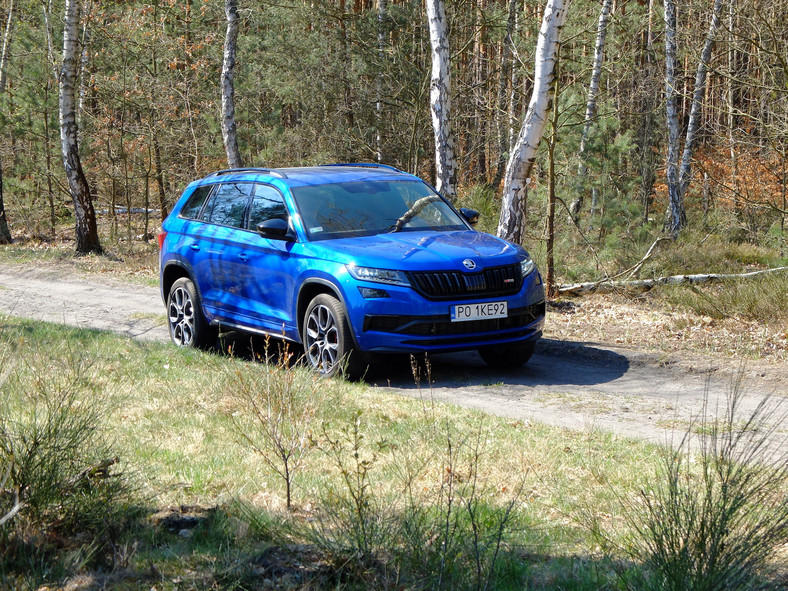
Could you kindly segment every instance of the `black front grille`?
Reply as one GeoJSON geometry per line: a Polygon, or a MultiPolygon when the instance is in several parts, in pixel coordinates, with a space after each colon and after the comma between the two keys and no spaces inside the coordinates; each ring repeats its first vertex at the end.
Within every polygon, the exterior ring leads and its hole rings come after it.
{"type": "Polygon", "coordinates": [[[432,300],[454,299],[458,297],[469,298],[495,297],[515,294],[520,290],[523,280],[521,273],[520,264],[507,266],[490,268],[478,273],[467,273],[459,271],[433,272],[411,272],[407,274],[414,288],[425,297],[432,300]]]}
{"type": "Polygon", "coordinates": [[[477,320],[464,322],[451,322],[446,315],[434,316],[378,315],[366,315],[364,325],[364,331],[388,332],[416,336],[451,336],[505,331],[525,327],[545,315],[545,301],[525,308],[510,310],[507,318],[477,320]]]}

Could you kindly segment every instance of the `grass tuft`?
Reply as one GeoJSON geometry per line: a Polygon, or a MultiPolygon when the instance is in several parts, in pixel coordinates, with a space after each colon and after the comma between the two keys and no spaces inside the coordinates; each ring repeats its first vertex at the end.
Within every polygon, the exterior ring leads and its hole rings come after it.
{"type": "Polygon", "coordinates": [[[761,576],[769,560],[788,539],[788,454],[775,452],[770,444],[776,428],[767,425],[781,425],[786,414],[767,397],[749,414],[741,414],[744,391],[738,379],[727,398],[724,412],[718,416],[711,407],[708,394],[696,427],[688,429],[677,448],[663,450],[653,486],[642,491],[635,502],[628,504],[624,511],[631,529],[629,551],[631,556],[648,568],[633,578],[631,571],[625,579],[629,588],[679,591],[742,590],[764,586],[761,576]]]}

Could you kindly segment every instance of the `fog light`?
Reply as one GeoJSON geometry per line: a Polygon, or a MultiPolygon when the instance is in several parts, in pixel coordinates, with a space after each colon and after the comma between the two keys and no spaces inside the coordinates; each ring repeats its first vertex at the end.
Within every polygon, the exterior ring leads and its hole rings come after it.
{"type": "Polygon", "coordinates": [[[378,298],[386,298],[390,297],[388,293],[384,290],[380,289],[363,287],[359,287],[359,290],[362,296],[367,299],[378,298]]]}

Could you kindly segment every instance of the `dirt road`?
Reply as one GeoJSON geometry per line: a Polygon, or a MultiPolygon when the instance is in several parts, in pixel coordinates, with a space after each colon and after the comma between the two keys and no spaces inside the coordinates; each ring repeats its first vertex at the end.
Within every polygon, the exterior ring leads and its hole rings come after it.
{"type": "MultiPolygon", "coordinates": [[[[660,442],[669,441],[685,428],[701,409],[705,391],[710,394],[711,408],[724,408],[724,398],[741,370],[747,394],[742,410],[751,410],[764,395],[775,394],[777,399],[788,397],[788,368],[752,363],[742,369],[738,362],[722,357],[653,354],[601,344],[549,339],[549,330],[529,364],[517,370],[505,372],[490,370],[475,352],[436,356],[431,359],[431,388],[423,377],[421,386],[415,385],[408,358],[396,358],[371,370],[368,382],[404,395],[445,401],[522,421],[533,420],[575,429],[596,428],[660,442]]],[[[13,266],[0,267],[0,311],[11,315],[121,333],[134,338],[164,341],[168,339],[163,306],[157,287],[121,281],[95,274],[82,276],[59,267],[13,266]]],[[[781,435],[787,434],[788,425],[777,426],[781,435]]]]}

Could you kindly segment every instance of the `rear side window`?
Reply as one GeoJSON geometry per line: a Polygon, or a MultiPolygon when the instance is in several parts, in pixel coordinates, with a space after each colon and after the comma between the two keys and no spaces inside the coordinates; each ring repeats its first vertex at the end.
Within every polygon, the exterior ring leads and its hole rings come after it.
{"type": "Polygon", "coordinates": [[[229,227],[242,228],[247,205],[254,185],[250,183],[227,183],[221,185],[210,197],[202,213],[201,219],[210,223],[229,227]]]}
{"type": "Polygon", "coordinates": [[[257,225],[267,220],[276,218],[284,220],[288,220],[288,213],[281,194],[274,188],[270,186],[261,184],[255,185],[255,191],[250,210],[248,228],[252,230],[256,229],[257,225]]]}
{"type": "Polygon", "coordinates": [[[200,212],[206,199],[210,193],[214,186],[215,185],[204,185],[195,189],[179,213],[180,217],[190,219],[197,219],[200,212]]]}

